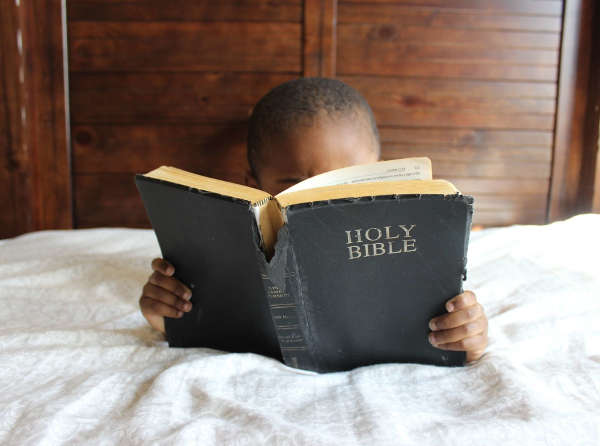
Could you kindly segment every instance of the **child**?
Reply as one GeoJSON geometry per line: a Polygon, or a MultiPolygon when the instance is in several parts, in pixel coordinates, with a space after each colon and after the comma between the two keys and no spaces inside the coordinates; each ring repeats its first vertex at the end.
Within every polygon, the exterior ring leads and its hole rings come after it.
{"type": "MultiPolygon", "coordinates": [[[[299,78],[277,86],[268,93],[256,104],[249,121],[247,151],[250,169],[246,174],[246,184],[261,189],[274,195],[300,181],[326,171],[358,164],[376,162],[380,155],[379,134],[371,108],[360,93],[342,81],[326,78],[299,78]]],[[[473,291],[466,291],[446,301],[447,313],[433,318],[429,324],[430,329],[429,340],[437,348],[449,350],[466,350],[468,362],[479,359],[487,346],[487,318],[473,291]]],[[[191,290],[173,277],[174,267],[164,259],[154,258],[151,264],[153,271],[143,289],[139,302],[141,310],[150,325],[164,333],[164,317],[180,317],[191,308],[191,290]]]]}

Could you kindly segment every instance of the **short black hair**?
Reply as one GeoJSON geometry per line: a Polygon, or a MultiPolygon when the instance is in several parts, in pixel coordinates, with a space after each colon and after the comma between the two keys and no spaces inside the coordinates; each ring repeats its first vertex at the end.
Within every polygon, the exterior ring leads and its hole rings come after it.
{"type": "Polygon", "coordinates": [[[380,149],[379,133],[372,110],[365,98],[355,89],[349,85],[337,79],[318,77],[305,77],[288,81],[275,87],[262,97],[254,107],[248,123],[247,144],[247,156],[252,174],[257,177],[257,161],[265,145],[271,136],[284,135],[316,115],[322,110],[332,117],[346,116],[353,113],[356,118],[361,119],[367,118],[375,140],[378,153],[380,149]]]}

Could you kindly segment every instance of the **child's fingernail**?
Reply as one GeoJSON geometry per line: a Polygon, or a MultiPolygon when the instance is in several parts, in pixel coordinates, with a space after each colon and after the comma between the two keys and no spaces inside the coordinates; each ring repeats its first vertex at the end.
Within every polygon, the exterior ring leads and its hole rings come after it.
{"type": "Polygon", "coordinates": [[[431,330],[435,330],[437,329],[437,325],[436,325],[435,321],[431,320],[429,323],[429,326],[431,330]]]}
{"type": "Polygon", "coordinates": [[[167,275],[171,276],[174,272],[174,268],[173,266],[169,266],[166,271],[167,275]]]}
{"type": "Polygon", "coordinates": [[[192,305],[190,302],[186,302],[184,306],[184,310],[187,311],[189,311],[191,309],[192,305]]]}
{"type": "Polygon", "coordinates": [[[433,334],[429,334],[429,341],[431,344],[435,344],[436,343],[435,336],[433,334]]]}
{"type": "Polygon", "coordinates": [[[184,293],[183,298],[187,300],[189,300],[190,299],[192,295],[191,291],[187,290],[184,293]]]}
{"type": "Polygon", "coordinates": [[[178,317],[182,316],[183,312],[182,311],[178,311],[177,314],[178,317]]]}
{"type": "Polygon", "coordinates": [[[452,303],[448,303],[447,306],[447,310],[450,312],[454,310],[454,304],[452,303]]]}

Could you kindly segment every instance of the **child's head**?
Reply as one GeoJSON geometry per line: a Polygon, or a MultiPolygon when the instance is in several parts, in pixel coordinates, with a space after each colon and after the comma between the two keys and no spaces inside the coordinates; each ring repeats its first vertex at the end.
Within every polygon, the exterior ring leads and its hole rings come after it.
{"type": "Polygon", "coordinates": [[[342,81],[326,78],[299,78],[282,84],[269,91],[255,106],[249,121],[247,144],[248,159],[251,169],[247,176],[247,184],[261,188],[273,195],[304,179],[332,169],[378,161],[380,152],[379,135],[371,108],[360,93],[342,81]]]}

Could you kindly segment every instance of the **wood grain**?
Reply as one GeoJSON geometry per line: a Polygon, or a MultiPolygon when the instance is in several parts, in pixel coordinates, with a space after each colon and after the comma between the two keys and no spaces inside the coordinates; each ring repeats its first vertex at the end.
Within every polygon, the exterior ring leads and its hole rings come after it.
{"type": "Polygon", "coordinates": [[[269,73],[235,73],[227,72],[205,73],[168,73],[72,73],[71,78],[71,100],[72,120],[73,124],[90,123],[154,123],[158,122],[195,123],[246,121],[255,103],[273,87],[288,80],[296,78],[296,75],[269,73]]]}
{"type": "MultiPolygon", "coordinates": [[[[495,44],[494,31],[481,31],[461,30],[454,35],[455,39],[443,39],[444,32],[430,33],[428,28],[422,28],[420,40],[418,31],[413,34],[412,40],[404,41],[402,29],[393,25],[343,24],[338,26],[338,48],[337,67],[339,75],[352,74],[373,74],[390,76],[455,77],[477,79],[499,79],[549,81],[556,81],[556,68],[558,64],[558,49],[537,48],[529,49],[529,42],[524,40],[518,48],[495,44]],[[486,39],[480,38],[473,40],[458,37],[468,33],[491,36],[486,39]]],[[[548,42],[548,46],[556,40],[553,36],[548,42]]]]}
{"type": "Polygon", "coordinates": [[[2,61],[2,131],[4,139],[0,152],[6,161],[0,167],[3,190],[1,199],[8,204],[12,217],[2,219],[1,236],[17,235],[26,231],[72,227],[71,176],[69,163],[68,132],[65,108],[66,104],[63,71],[63,38],[61,2],[46,0],[36,0],[20,4],[8,1],[1,13],[2,61]]]}
{"type": "Polygon", "coordinates": [[[491,30],[541,32],[551,32],[559,34],[561,29],[561,16],[525,15],[518,15],[513,12],[499,12],[491,10],[484,10],[466,11],[445,6],[435,7],[429,6],[417,7],[412,5],[393,3],[356,3],[340,2],[338,8],[338,24],[353,23],[382,23],[398,25],[421,26],[432,28],[486,29],[491,30]]]}
{"type": "Polygon", "coordinates": [[[589,98],[587,110],[586,137],[584,144],[586,148],[586,158],[584,162],[585,170],[582,174],[585,187],[587,190],[586,198],[588,202],[583,204],[589,206],[592,212],[600,213],[600,87],[598,80],[600,77],[600,5],[594,4],[594,15],[591,58],[591,66],[589,78],[589,98]]]}
{"type": "Polygon", "coordinates": [[[553,133],[549,131],[496,130],[492,129],[468,128],[455,129],[451,128],[413,128],[380,126],[380,137],[382,142],[409,143],[440,145],[451,147],[474,147],[484,150],[488,147],[515,147],[540,147],[552,149],[553,133]]]}
{"type": "Polygon", "coordinates": [[[30,231],[35,228],[33,218],[35,211],[33,205],[33,190],[31,174],[32,160],[26,144],[26,134],[21,114],[21,107],[26,93],[24,84],[19,80],[19,71],[24,61],[18,51],[17,32],[20,28],[18,11],[13,3],[4,8],[0,8],[0,201],[3,205],[3,211],[0,215],[0,239],[16,236],[24,232],[30,231]]]}
{"type": "Polygon", "coordinates": [[[468,178],[448,176],[444,178],[450,181],[463,193],[473,195],[485,194],[488,195],[506,195],[510,194],[529,195],[529,194],[542,195],[547,193],[549,181],[544,179],[498,178],[468,178]]]}
{"type": "Polygon", "coordinates": [[[290,23],[214,22],[210,23],[194,22],[69,22],[70,53],[70,71],[208,71],[212,70],[245,71],[300,72],[302,68],[301,41],[301,24],[290,23]]]}
{"type": "Polygon", "coordinates": [[[336,71],[336,61],[337,33],[336,29],[337,11],[337,0],[304,0],[303,41],[303,76],[308,77],[335,77],[336,71]]]}
{"type": "Polygon", "coordinates": [[[273,2],[265,0],[226,0],[218,3],[173,1],[167,9],[157,0],[74,0],[69,3],[70,22],[72,135],[76,217],[77,228],[105,225],[150,227],[133,181],[133,175],[166,164],[243,184],[247,165],[245,153],[245,123],[254,104],[272,87],[301,75],[336,77],[360,90],[372,106],[379,125],[383,159],[426,155],[432,158],[435,176],[451,180],[461,191],[475,196],[475,224],[544,223],[551,173],[563,2],[539,0],[455,0],[351,1],[317,0],[273,2]]]}
{"type": "Polygon", "coordinates": [[[552,177],[549,197],[548,216],[550,221],[563,219],[582,211],[579,205],[579,196],[582,192],[579,179],[581,172],[585,149],[583,144],[589,80],[592,22],[592,0],[568,0],[565,5],[564,29],[561,53],[560,80],[557,103],[556,123],[553,158],[552,177]]]}
{"type": "Polygon", "coordinates": [[[220,0],[216,2],[209,2],[182,0],[168,0],[168,7],[163,0],[129,0],[125,2],[121,0],[69,0],[67,4],[68,8],[68,16],[70,21],[239,21],[302,22],[302,0],[286,0],[274,2],[270,0],[220,0]]]}
{"type": "Polygon", "coordinates": [[[560,16],[562,12],[562,2],[550,0],[448,0],[402,0],[399,2],[395,0],[371,0],[361,1],[343,0],[339,3],[361,3],[384,4],[400,4],[415,7],[441,7],[463,11],[504,13],[525,14],[535,14],[553,16],[560,16]]]}
{"type": "Polygon", "coordinates": [[[463,79],[423,79],[388,77],[384,78],[372,76],[341,76],[340,79],[362,92],[371,106],[380,125],[425,126],[531,129],[553,130],[556,88],[554,84],[527,82],[505,82],[479,81],[463,79]]]}
{"type": "Polygon", "coordinates": [[[543,165],[543,171],[550,169],[551,153],[549,149],[534,147],[487,147],[483,148],[475,147],[455,146],[407,143],[383,143],[382,148],[382,158],[391,159],[410,157],[427,156],[436,161],[433,165],[437,167],[440,161],[447,162],[459,162],[467,164],[484,163],[501,163],[505,165],[504,169],[509,170],[513,164],[543,165]]]}
{"type": "Polygon", "coordinates": [[[144,173],[155,168],[159,165],[170,165],[186,170],[210,176],[222,175],[222,172],[229,171],[236,177],[244,173],[248,167],[246,157],[246,137],[247,129],[245,125],[198,125],[165,124],[161,125],[78,125],[73,128],[73,168],[79,173],[114,173],[133,172],[144,173]]]}

